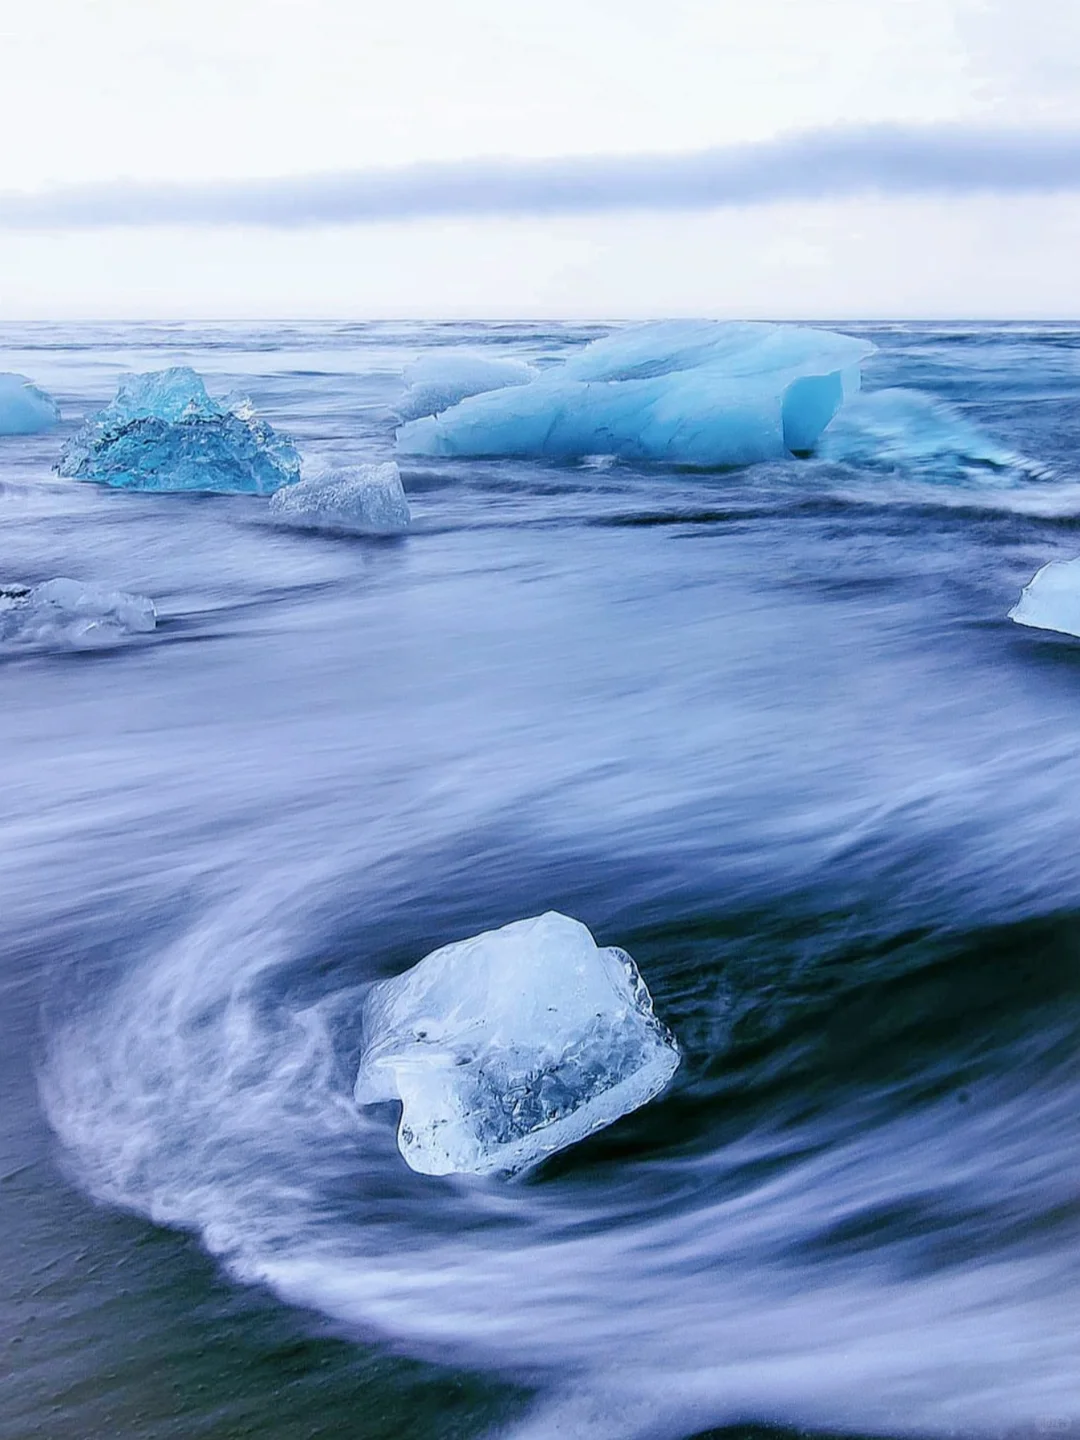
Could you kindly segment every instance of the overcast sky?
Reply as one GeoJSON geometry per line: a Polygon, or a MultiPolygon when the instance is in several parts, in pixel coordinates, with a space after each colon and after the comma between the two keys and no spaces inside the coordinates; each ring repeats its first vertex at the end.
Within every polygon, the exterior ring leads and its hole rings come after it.
{"type": "Polygon", "coordinates": [[[0,15],[0,316],[7,318],[285,316],[763,315],[792,316],[1080,316],[1080,0],[397,0],[37,0],[0,15]]]}

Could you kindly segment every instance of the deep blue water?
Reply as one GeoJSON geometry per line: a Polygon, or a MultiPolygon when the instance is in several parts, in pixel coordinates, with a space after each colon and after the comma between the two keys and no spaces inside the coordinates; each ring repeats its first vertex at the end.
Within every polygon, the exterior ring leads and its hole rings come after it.
{"type": "Polygon", "coordinates": [[[881,347],[864,371],[867,388],[903,385],[943,398],[1033,465],[1034,478],[951,485],[924,469],[883,473],[811,460],[698,475],[620,465],[436,461],[401,466],[415,521],[408,537],[378,541],[284,532],[266,524],[264,498],[113,493],[50,474],[63,437],[112,394],[120,371],[191,363],[217,394],[240,388],[310,456],[387,459],[403,364],[427,347],[461,344],[542,362],[602,332],[602,326],[338,325],[6,326],[0,368],[25,372],[61,400],[62,432],[0,443],[0,582],[71,576],[154,597],[159,631],[111,653],[0,656],[0,1437],[71,1437],[685,1437],[724,1425],[768,1424],[900,1436],[1066,1433],[1080,1429],[1080,642],[1018,629],[1004,615],[1039,564],[1080,553],[1080,329],[1064,326],[857,326],[881,347]],[[433,1180],[403,1166],[388,1113],[358,1113],[351,1101],[361,987],[449,941],[552,907],[633,953],[685,1059],[666,1095],[517,1183],[433,1180]]]}

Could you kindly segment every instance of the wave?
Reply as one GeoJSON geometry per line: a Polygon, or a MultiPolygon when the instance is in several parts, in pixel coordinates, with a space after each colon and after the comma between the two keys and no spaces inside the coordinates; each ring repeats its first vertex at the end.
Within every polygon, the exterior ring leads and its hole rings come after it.
{"type": "Polygon", "coordinates": [[[99,1199],[196,1234],[234,1277],[431,1358],[531,1375],[542,1396],[520,1435],[663,1436],[747,1418],[924,1435],[1080,1418],[1080,1388],[1071,1359],[1080,1274],[1064,1261],[1080,1229],[1080,1215],[1062,1159],[1080,1142],[1077,988],[1072,962],[1080,921],[1069,916],[959,935],[894,934],[819,951],[812,964],[749,965],[732,939],[732,916],[675,915],[651,944],[683,977],[668,1002],[688,1060],[672,1094],[521,1184],[417,1177],[399,1161],[390,1114],[359,1112],[351,1100],[359,1003],[379,957],[336,966],[314,984],[307,897],[343,882],[324,865],[285,882],[281,873],[213,905],[182,939],[137,963],[100,1003],[80,1002],[52,1031],[40,1086],[46,1110],[84,1185],[99,1199]],[[718,923],[727,934],[728,964],[717,953],[718,923]]]}
{"type": "MultiPolygon", "coordinates": [[[[125,650],[103,669],[43,653],[18,662],[4,721],[10,820],[0,896],[18,995],[49,989],[39,1093],[77,1186],[104,1202],[194,1235],[228,1274],[395,1353],[490,1369],[536,1392],[520,1436],[674,1437],[744,1420],[927,1437],[1076,1426],[1080,1410],[1073,1327],[1080,1305],[1075,1157],[1080,1136],[1080,876],[1075,861],[1077,653],[1068,646],[1034,645],[1002,617],[1038,564],[1075,549],[1072,408],[1045,399],[1061,377],[1013,352],[1014,397],[990,405],[1011,341],[959,346],[948,389],[926,333],[911,327],[912,357],[882,348],[873,379],[960,397],[936,451],[905,430],[892,468],[816,458],[706,475],[628,465],[434,464],[404,474],[417,525],[400,546],[331,545],[262,524],[242,497],[159,502],[46,482],[44,450],[12,446],[6,534],[13,573],[31,579],[71,570],[159,596],[169,643],[125,650]],[[420,1177],[400,1161],[391,1109],[359,1112],[352,1099],[365,988],[448,942],[555,904],[634,955],[686,1058],[670,1092],[515,1184],[420,1177]],[[1053,465],[1045,479],[993,465],[986,443],[1053,465]]],[[[387,452],[393,389],[407,354],[472,332],[402,325],[381,334],[297,330],[296,349],[340,350],[332,383],[279,350],[274,328],[236,332],[243,362],[213,363],[263,377],[266,407],[321,452],[387,452]]],[[[68,1330],[67,1294],[32,1302],[67,1363],[77,1350],[99,1396],[99,1309],[68,1330]]],[[[98,363],[72,362],[61,396],[95,396],[117,361],[106,328],[98,363]]],[[[516,326],[506,353],[532,362],[588,333],[516,326]]],[[[153,1322],[186,1324],[166,1245],[154,1263],[170,1299],[153,1322]]],[[[176,348],[234,344],[227,326],[179,336],[176,348]]],[[[216,1424],[224,1391],[211,1388],[194,1423],[216,1424]]],[[[35,1043],[12,1022],[12,1065],[35,1043]]],[[[326,1425],[317,1383],[303,1424],[326,1425]]],[[[258,1423],[285,1428],[270,1397],[258,1423]]],[[[146,333],[115,330],[134,356],[146,333]]]]}
{"type": "Polygon", "coordinates": [[[840,461],[869,473],[898,471],[924,479],[947,483],[981,482],[1000,484],[1024,478],[1048,479],[1048,468],[998,443],[953,408],[918,390],[895,388],[862,393],[846,403],[832,421],[814,450],[821,459],[840,461]]]}

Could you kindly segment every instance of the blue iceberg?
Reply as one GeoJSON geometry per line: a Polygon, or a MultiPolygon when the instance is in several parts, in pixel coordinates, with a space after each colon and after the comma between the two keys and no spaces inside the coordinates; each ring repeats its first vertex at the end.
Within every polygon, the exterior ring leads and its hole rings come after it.
{"type": "Polygon", "coordinates": [[[399,977],[374,985],[366,997],[362,1018],[363,1042],[354,1098],[361,1104],[400,1100],[399,1150],[412,1169],[424,1174],[510,1174],[526,1169],[646,1103],[666,1086],[681,1061],[676,1041],[654,1014],[650,995],[632,959],[622,950],[598,947],[584,924],[553,911],[441,948],[399,977]]]}
{"type": "Polygon", "coordinates": [[[103,412],[87,422],[65,447],[56,468],[61,475],[122,488],[155,491],[192,491],[270,493],[300,478],[300,457],[290,441],[276,434],[266,422],[257,418],[247,400],[212,400],[199,376],[186,366],[127,377],[120,384],[116,398],[103,412]]]}
{"type": "Polygon", "coordinates": [[[19,586],[0,586],[0,643],[9,648],[65,647],[78,649],[99,648],[114,644],[129,636],[153,631],[156,626],[156,612],[152,601],[146,597],[107,589],[65,577],[51,580],[35,587],[19,586]]]}
{"type": "Polygon", "coordinates": [[[319,469],[294,485],[279,490],[271,497],[268,508],[277,520],[295,527],[345,533],[381,535],[400,533],[410,527],[411,515],[396,462],[319,469]]]}
{"type": "Polygon", "coordinates": [[[0,373],[0,435],[22,435],[36,433],[52,428],[60,419],[60,409],[53,398],[22,375],[11,373],[0,373]]]}
{"type": "Polygon", "coordinates": [[[1041,568],[1023,589],[1017,603],[1008,613],[1008,618],[1021,625],[1080,637],[1080,557],[1072,560],[1051,562],[1041,568]]]}
{"type": "Polygon", "coordinates": [[[850,464],[864,470],[898,472],[938,481],[1007,481],[1019,474],[1031,476],[1043,473],[1042,468],[1020,455],[1001,446],[960,413],[931,396],[915,390],[898,388],[862,393],[846,404],[829,424],[814,449],[818,457],[850,464]]]}
{"type": "Polygon", "coordinates": [[[860,389],[860,363],[875,349],[870,342],[816,328],[745,322],[679,321],[636,326],[594,342],[564,364],[528,383],[472,396],[438,415],[414,420],[400,427],[397,446],[402,454],[430,456],[530,456],[570,460],[598,454],[704,468],[732,466],[810,452],[841,405],[860,389]]]}
{"type": "Polygon", "coordinates": [[[476,394],[531,383],[540,373],[536,368],[524,362],[508,358],[494,358],[469,352],[451,351],[447,353],[429,353],[404,368],[404,378],[407,388],[397,407],[399,418],[405,420],[434,415],[476,394]]]}

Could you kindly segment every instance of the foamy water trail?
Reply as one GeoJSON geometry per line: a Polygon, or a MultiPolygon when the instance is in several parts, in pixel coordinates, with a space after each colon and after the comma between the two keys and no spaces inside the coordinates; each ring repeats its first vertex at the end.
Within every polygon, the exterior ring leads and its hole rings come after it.
{"type": "Polygon", "coordinates": [[[329,880],[326,866],[270,877],[215,907],[183,938],[135,968],[106,999],[52,1035],[41,1088],[49,1119],[74,1159],[77,1176],[98,1198],[195,1233],[239,1280],[270,1285],[282,1298],[435,1359],[532,1375],[557,1397],[572,1376],[572,1395],[526,1421],[519,1434],[676,1435],[750,1414],[788,1423],[940,1434],[1031,1426],[1047,1415],[1080,1420],[1080,1381],[1074,1380],[1070,1318],[1080,1303],[1080,1273],[1063,1271],[1059,1252],[1033,1256],[996,1237],[977,1266],[931,1264],[917,1242],[883,1243],[869,1262],[858,1243],[898,1212],[955,1206],[955,1220],[1003,1205],[1048,1215],[1071,1199],[1059,1156],[1080,1139],[1074,1065],[1062,1071],[1052,1052],[1076,1039],[1064,1023],[1031,1054],[1018,1047],[1009,1072],[958,1111],[955,1097],[889,1116],[883,1099],[839,1107],[808,1136],[766,1123],[734,1144],[639,1160],[599,1175],[521,1185],[414,1177],[399,1161],[388,1116],[369,1118],[350,1099],[359,985],[298,999],[291,974],[309,896],[329,880]],[[832,1252],[820,1238],[851,1223],[851,1243],[832,1252]],[[774,1177],[740,1184],[764,1166],[774,1177]]]}

